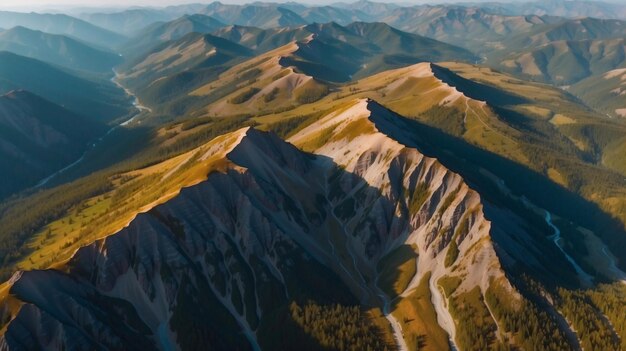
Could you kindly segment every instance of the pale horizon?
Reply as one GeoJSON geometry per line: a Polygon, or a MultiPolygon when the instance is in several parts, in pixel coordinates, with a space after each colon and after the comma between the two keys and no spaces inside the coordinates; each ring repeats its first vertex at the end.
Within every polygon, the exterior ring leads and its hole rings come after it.
{"type": "MultiPolygon", "coordinates": [[[[23,12],[48,10],[51,11],[64,11],[74,9],[98,9],[109,10],[120,9],[120,10],[137,7],[152,7],[157,8],[175,5],[198,4],[209,4],[216,1],[216,0],[205,1],[183,0],[109,0],[105,1],[99,0],[92,1],[82,0],[5,0],[0,3],[0,10],[10,10],[23,12]]],[[[426,4],[459,3],[498,2],[504,3],[521,2],[520,0],[417,0],[410,1],[402,0],[398,1],[390,0],[372,0],[372,2],[389,3],[408,5],[426,4]]],[[[341,2],[345,2],[349,3],[359,1],[355,0],[346,1],[344,0],[324,0],[320,1],[308,0],[299,1],[287,0],[274,0],[272,1],[259,1],[262,2],[271,2],[276,3],[295,2],[313,6],[318,5],[326,5],[341,2]]],[[[256,2],[258,1],[232,0],[218,0],[219,1],[226,4],[243,4],[256,2]]],[[[603,0],[580,0],[591,2],[619,3],[619,1],[603,0]]]]}
{"type": "MultiPolygon", "coordinates": [[[[294,2],[290,0],[262,1],[228,0],[195,1],[193,0],[136,0],[132,1],[122,0],[97,1],[65,0],[50,1],[48,0],[9,0],[0,2],[0,9],[7,8],[37,9],[48,8],[120,8],[147,7],[163,7],[175,5],[198,4],[209,4],[218,1],[227,4],[242,4],[256,2],[270,2],[277,3],[294,2]]],[[[381,0],[374,2],[393,3],[425,3],[425,1],[403,1],[381,0]]],[[[296,1],[305,4],[309,3],[314,4],[312,0],[296,1]]],[[[327,4],[339,2],[345,2],[329,0],[322,3],[327,4]]],[[[357,2],[356,1],[344,1],[347,2],[357,2]]],[[[447,2],[439,0],[438,2],[447,2]]]]}

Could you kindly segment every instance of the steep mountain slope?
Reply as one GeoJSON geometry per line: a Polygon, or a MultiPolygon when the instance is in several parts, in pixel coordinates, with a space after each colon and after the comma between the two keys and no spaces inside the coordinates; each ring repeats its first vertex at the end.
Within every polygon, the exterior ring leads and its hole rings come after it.
{"type": "Polygon", "coordinates": [[[76,18],[61,14],[51,14],[25,13],[0,11],[0,27],[5,28],[11,28],[20,26],[53,34],[65,35],[76,38],[91,44],[109,48],[121,44],[126,40],[124,36],[103,29],[76,18]]]}
{"type": "Polygon", "coordinates": [[[254,51],[225,39],[208,34],[190,33],[179,39],[166,42],[154,48],[147,54],[125,64],[123,73],[120,77],[128,86],[139,91],[142,96],[149,103],[163,103],[164,93],[174,94],[186,91],[188,85],[197,84],[197,80],[207,79],[218,74],[234,64],[252,56],[254,51]]]}
{"type": "MultiPolygon", "coordinates": [[[[269,162],[285,162],[285,173],[277,176],[299,176],[313,180],[302,171],[315,171],[322,175],[333,170],[332,163],[320,162],[282,142],[248,130],[227,138],[226,143],[232,143],[224,172],[212,173],[207,181],[186,190],[170,202],[132,220],[129,228],[102,242],[79,251],[70,265],[76,265],[71,274],[78,277],[100,269],[88,262],[100,252],[99,246],[113,254],[113,249],[123,256],[112,255],[101,267],[108,278],[91,287],[87,280],[72,289],[85,297],[95,294],[114,303],[106,294],[116,295],[124,312],[135,316],[131,326],[122,326],[104,334],[81,336],[82,324],[65,325],[55,311],[41,318],[54,318],[67,335],[52,342],[64,344],[71,340],[82,347],[89,347],[93,341],[115,347],[134,339],[136,345],[166,349],[177,343],[184,348],[194,348],[208,341],[218,349],[238,348],[246,349],[270,342],[280,342],[280,338],[263,338],[262,330],[268,331],[278,324],[271,314],[290,319],[287,304],[297,298],[298,303],[337,303],[359,305],[335,274],[317,260],[318,253],[305,251],[307,238],[322,235],[309,232],[312,224],[298,222],[280,213],[279,208],[269,211],[255,200],[272,201],[272,194],[240,192],[242,184],[251,182],[262,186],[265,176],[248,159],[253,155],[269,162]],[[146,279],[134,276],[133,269],[115,272],[108,268],[129,261],[119,261],[125,254],[108,246],[119,240],[133,240],[129,234],[141,222],[156,228],[151,239],[141,233],[143,243],[152,242],[163,248],[162,255],[150,245],[127,246],[129,258],[137,253],[153,255],[155,265],[146,279]],[[204,241],[204,234],[198,231],[188,232],[178,239],[171,237],[174,223],[187,226],[188,221],[217,230],[208,232],[215,245],[193,247],[196,240],[204,241]],[[221,193],[209,207],[196,207],[197,215],[191,218],[177,213],[182,203],[197,200],[198,195],[202,196],[221,193]],[[185,305],[196,298],[201,298],[205,322],[201,328],[186,328],[186,323],[192,323],[199,304],[185,305]],[[250,211],[250,217],[242,212],[238,214],[218,204],[224,201],[242,201],[250,211]],[[145,295],[142,284],[155,287],[154,294],[145,295]],[[232,188],[232,193],[216,192],[214,186],[232,188]],[[249,230],[234,224],[246,217],[249,230]],[[267,220],[267,225],[254,229],[258,220],[267,220]],[[328,290],[318,293],[314,287],[323,284],[328,290]],[[206,264],[196,265],[191,261],[201,257],[206,264]],[[238,240],[239,233],[245,235],[246,244],[238,240]],[[311,271],[310,280],[298,278],[311,271]],[[139,310],[131,304],[143,304],[139,310]],[[135,299],[126,293],[137,294],[135,299]],[[224,284],[215,282],[222,279],[224,284]]],[[[106,328],[106,321],[97,316],[95,299],[79,308],[84,317],[100,320],[98,329],[106,328]]],[[[9,327],[2,342],[10,348],[17,342],[27,342],[9,327]]],[[[28,343],[34,347],[50,344],[32,333],[28,343]]],[[[337,225],[328,213],[329,203],[318,209],[331,225],[337,225]]],[[[43,307],[40,301],[31,300],[26,290],[23,298],[43,307]]],[[[294,340],[286,334],[284,343],[294,346],[294,340]]],[[[64,279],[53,279],[61,290],[64,279]]],[[[26,324],[39,322],[27,317],[26,324]]],[[[148,268],[146,261],[136,266],[148,268]]],[[[297,199],[306,193],[292,195],[297,199]]],[[[180,174],[175,168],[171,176],[180,174]]],[[[300,211],[292,208],[294,215],[300,211]]]]}
{"type": "Polygon", "coordinates": [[[315,102],[327,95],[330,90],[329,84],[315,77],[302,72],[285,62],[285,57],[291,57],[299,48],[298,43],[291,43],[239,64],[222,73],[213,80],[205,82],[189,92],[187,96],[183,97],[184,105],[192,112],[199,117],[250,115],[255,114],[259,115],[272,113],[274,111],[289,110],[296,106],[315,102]]]}
{"type": "Polygon", "coordinates": [[[520,157],[517,142],[537,137],[543,140],[539,144],[552,144],[551,148],[555,148],[571,157],[589,161],[594,158],[593,153],[601,151],[594,144],[605,144],[593,137],[589,138],[572,131],[579,128],[604,129],[600,136],[611,130],[621,130],[624,126],[620,123],[612,123],[606,118],[581,104],[577,99],[562,90],[542,84],[528,82],[482,67],[453,63],[445,63],[441,65],[422,64],[366,78],[361,82],[364,90],[379,87],[378,94],[386,95],[381,100],[395,110],[405,115],[427,120],[453,134],[467,137],[489,150],[501,152],[510,147],[509,157],[518,157],[519,161],[525,162],[529,157],[520,157]],[[432,109],[436,101],[442,106],[458,110],[462,120],[460,124],[457,118],[444,119],[450,109],[432,109]],[[556,142],[553,132],[563,133],[570,141],[556,142]],[[477,124],[471,123],[465,116],[477,115],[477,124]],[[415,97],[420,97],[420,104],[411,104],[415,97]],[[385,81],[394,83],[382,88],[381,83],[385,81]],[[567,122],[561,117],[554,117],[559,114],[567,116],[567,122]],[[485,132],[492,134],[488,138],[485,132]],[[580,151],[590,153],[585,155],[580,151]]]}
{"type": "Polygon", "coordinates": [[[157,23],[142,30],[131,40],[122,49],[126,56],[135,57],[139,56],[148,50],[161,43],[172,40],[177,40],[190,33],[210,33],[215,31],[219,28],[226,26],[225,24],[211,17],[198,14],[186,15],[173,21],[162,23],[157,23]]]}
{"type": "MultiPolygon", "coordinates": [[[[325,83],[316,76],[289,64],[288,58],[300,48],[297,42],[233,67],[215,78],[167,101],[174,103],[173,113],[201,119],[188,124],[208,127],[216,116],[230,116],[258,121],[268,121],[287,116],[311,116],[352,96],[370,97],[380,101],[393,110],[451,134],[479,148],[521,165],[585,198],[570,203],[590,201],[596,204],[604,211],[626,221],[626,213],[623,206],[626,201],[623,185],[626,164],[616,156],[624,145],[624,124],[607,118],[583,105],[573,96],[561,90],[542,84],[530,83],[483,67],[460,64],[445,64],[455,70],[436,68],[424,64],[386,72],[359,80],[356,84],[338,85],[325,83]],[[304,94],[290,94],[299,87],[304,94]],[[306,81],[316,87],[303,88],[306,81]]],[[[573,219],[585,213],[579,211],[584,205],[558,206],[571,212],[566,216],[573,219]]],[[[609,240],[618,240],[620,236],[612,236],[605,228],[597,227],[598,234],[609,240]]],[[[542,201],[551,201],[546,191],[533,193],[542,201]]],[[[519,183],[516,191],[522,192],[532,185],[519,183]]],[[[595,226],[599,223],[589,220],[584,226],[595,226]]],[[[193,136],[193,130],[185,133],[193,136]]]]}
{"type": "Polygon", "coordinates": [[[79,114],[103,121],[111,121],[128,113],[130,103],[124,92],[107,80],[90,80],[72,74],[40,61],[6,52],[0,52],[0,93],[5,93],[12,90],[21,89],[27,90],[79,114]],[[62,91],[58,86],[63,86],[62,91]]]}
{"type": "Polygon", "coordinates": [[[114,66],[121,63],[122,59],[116,54],[91,47],[83,43],[65,36],[49,34],[43,32],[30,30],[24,27],[16,27],[0,33],[0,51],[8,51],[20,55],[72,69],[109,73],[114,66]]]}
{"type": "Polygon", "coordinates": [[[56,246],[57,270],[18,272],[4,288],[3,318],[7,321],[0,344],[9,349],[20,347],[89,348],[96,344],[114,348],[123,345],[164,349],[190,349],[209,343],[219,349],[317,348],[331,342],[358,344],[380,349],[386,341],[404,350],[423,343],[432,349],[449,349],[449,343],[462,349],[507,344],[545,348],[577,348],[578,341],[564,320],[570,316],[550,308],[556,295],[543,298],[527,290],[521,281],[511,282],[505,272],[543,272],[547,277],[577,285],[577,274],[553,242],[544,237],[551,229],[541,225],[543,213],[518,209],[517,215],[486,200],[464,182],[462,177],[413,148],[408,121],[372,101],[361,98],[326,114],[319,122],[296,133],[289,141],[313,154],[306,153],[268,133],[247,128],[220,137],[196,149],[166,162],[126,174],[116,190],[77,211],[87,236],[67,237],[53,230],[48,240],[66,245],[56,246]],[[300,317],[308,309],[326,310],[345,311],[325,320],[330,330],[319,333],[306,324],[322,322],[300,317]],[[119,211],[92,211],[91,206],[114,208],[119,211]],[[76,244],[97,240],[75,251],[76,244]],[[51,337],[40,330],[59,330],[51,337]],[[552,257],[551,264],[544,264],[545,257],[552,257]],[[538,307],[552,312],[539,314],[538,307]]]}
{"type": "Polygon", "coordinates": [[[588,77],[602,74],[610,70],[621,67],[626,63],[626,50],[625,39],[619,39],[566,41],[554,41],[536,48],[513,53],[503,58],[491,59],[499,68],[519,75],[523,75],[536,80],[552,83],[560,86],[573,84],[588,77]]]}
{"type": "MultiPolygon", "coordinates": [[[[79,276],[87,277],[101,271],[102,279],[97,279],[99,288],[133,304],[138,317],[129,330],[110,330],[107,337],[99,337],[96,342],[114,345],[134,334],[137,341],[158,343],[163,348],[174,341],[170,333],[175,332],[177,340],[189,340],[187,332],[180,324],[167,322],[176,315],[183,314],[176,318],[186,318],[191,311],[179,304],[174,310],[173,302],[181,299],[181,294],[194,294],[189,288],[200,289],[199,278],[203,281],[203,290],[210,295],[205,299],[221,305],[229,318],[220,319],[223,324],[211,323],[210,327],[224,328],[221,333],[208,329],[198,336],[217,338],[218,344],[235,342],[217,335],[232,334],[241,329],[253,347],[259,343],[253,331],[264,324],[264,314],[272,312],[271,305],[263,297],[266,292],[260,287],[262,282],[277,284],[275,292],[286,289],[282,299],[284,306],[294,294],[293,287],[305,283],[303,279],[296,279],[291,271],[300,269],[298,263],[286,264],[282,261],[286,255],[296,262],[307,258],[334,267],[335,272],[363,302],[379,300],[380,288],[358,282],[359,265],[364,265],[362,275],[375,283],[376,266],[363,261],[351,261],[350,257],[382,257],[386,247],[394,248],[393,241],[408,235],[405,227],[409,224],[385,210],[388,199],[376,195],[378,190],[368,190],[371,179],[358,180],[358,176],[345,175],[331,162],[310,157],[277,140],[247,129],[227,138],[227,142],[235,145],[227,152],[228,162],[234,164],[219,173],[211,174],[206,182],[185,190],[173,200],[133,220],[128,228],[99,244],[80,250],[70,264],[70,271],[79,276]],[[379,233],[375,227],[355,238],[340,233],[336,229],[349,227],[347,215],[354,210],[344,204],[357,189],[368,205],[362,215],[364,224],[380,216],[391,216],[393,225],[379,233]],[[113,273],[106,268],[122,265],[130,268],[136,265],[119,261],[114,257],[156,255],[162,259],[138,262],[140,269],[148,269],[148,262],[158,263],[148,270],[157,274],[141,279],[138,271],[130,270],[130,281],[125,280],[124,289],[120,284],[125,272],[113,273]],[[154,240],[143,236],[142,242],[155,242],[166,251],[181,252],[176,255],[162,255],[149,246],[123,245],[128,248],[116,254],[113,248],[132,238],[131,233],[146,227],[154,227],[154,240]],[[199,226],[224,229],[209,232],[214,241],[223,242],[226,246],[196,247],[191,253],[189,243],[203,239],[200,231],[184,229],[199,226]],[[196,216],[188,217],[185,203],[193,203],[199,200],[198,196],[214,199],[214,204],[195,208],[196,216]],[[290,206],[267,211],[263,203],[271,203],[274,196],[290,198],[290,206]],[[184,256],[206,257],[207,265],[198,272],[184,256]],[[229,272],[222,284],[216,285],[215,274],[217,267],[224,267],[229,272]],[[230,213],[223,205],[224,201],[238,203],[237,207],[249,210],[230,213]],[[141,287],[147,286],[170,286],[146,295],[141,287]],[[178,285],[185,276],[194,277],[192,286],[178,285]],[[242,192],[240,183],[252,185],[258,191],[242,192]],[[255,230],[252,225],[262,218],[269,223],[255,230]],[[314,223],[332,229],[333,236],[327,236],[329,231],[313,227],[314,223]],[[304,197],[311,198],[311,193],[320,193],[316,201],[306,201],[304,197]],[[240,268],[236,270],[229,258],[223,261],[220,257],[232,257],[240,268]],[[97,259],[98,252],[108,252],[104,261],[97,259]],[[244,223],[246,217],[250,225],[233,226],[234,223],[244,223]],[[234,249],[240,253],[234,257],[227,252],[234,249]],[[344,253],[344,257],[335,253],[335,246],[344,253]],[[246,235],[245,243],[240,242],[239,235],[246,235]],[[225,187],[231,188],[233,192],[222,192],[225,187]],[[320,177],[327,178],[327,182],[320,182],[320,177]],[[143,296],[154,296],[146,301],[143,296]],[[210,218],[220,218],[218,223],[210,218]],[[158,301],[156,306],[148,301],[158,301]],[[215,193],[216,187],[223,190],[215,193]],[[156,272],[171,272],[165,275],[156,272]],[[251,249],[258,246],[261,251],[251,249]],[[139,308],[139,302],[146,307],[139,308]]],[[[425,176],[432,171],[450,193],[458,187],[458,177],[435,171],[441,167],[407,156],[407,162],[418,162],[402,183],[408,182],[410,174],[425,176]]],[[[36,287],[28,288],[31,274],[27,273],[13,279],[12,293],[44,310],[47,303],[31,295],[36,287]]],[[[384,140],[377,145],[384,151],[401,152],[402,146],[384,140]]],[[[9,344],[22,341],[9,324],[5,341],[9,344]]],[[[42,314],[42,321],[51,317],[64,329],[63,323],[56,312],[42,314]]],[[[82,308],[81,314],[104,321],[95,315],[89,304],[82,308]]],[[[38,318],[33,320],[20,313],[15,321],[39,324],[38,318]]],[[[65,334],[74,335],[73,341],[88,345],[90,337],[84,340],[77,338],[75,332],[65,334]]],[[[32,346],[44,341],[36,335],[30,334],[32,346]]],[[[90,290],[96,292],[93,287],[86,286],[73,291],[90,290]]],[[[175,168],[166,177],[175,175],[179,171],[175,168]]],[[[70,340],[59,339],[53,343],[66,343],[70,340]]],[[[52,281],[62,282],[64,278],[56,277],[52,281]]],[[[100,328],[107,328],[105,323],[99,322],[100,328]]],[[[475,201],[471,195],[464,201],[475,201]]],[[[351,116],[356,111],[351,111],[344,116],[351,116]]],[[[359,228],[356,221],[351,228],[359,228]]],[[[47,281],[42,277],[37,277],[38,281],[47,281]]],[[[201,154],[211,155],[206,149],[201,154]]],[[[380,171],[369,176],[380,176],[380,171]]],[[[73,328],[85,328],[75,324],[73,328]]],[[[357,150],[356,157],[362,152],[357,150]]]]}
{"type": "MultiPolygon", "coordinates": [[[[590,106],[615,117],[626,117],[626,70],[623,68],[619,68],[602,74],[596,75],[580,81],[568,88],[569,91],[579,97],[590,106]]],[[[619,152],[615,152],[615,158],[620,157],[619,152]]],[[[620,66],[624,67],[624,63],[620,66]]]]}
{"type": "MultiPolygon", "coordinates": [[[[111,133],[109,140],[87,153],[87,161],[54,184],[0,203],[0,276],[13,279],[0,286],[0,349],[202,349],[318,349],[543,350],[614,350],[626,348],[626,231],[626,123],[594,111],[563,89],[520,79],[483,66],[458,63],[414,62],[469,55],[467,51],[376,23],[355,23],[343,26],[333,23],[269,29],[232,25],[211,33],[194,33],[160,44],[145,57],[130,61],[118,78],[154,110],[111,133]]],[[[58,126],[20,104],[6,104],[16,111],[4,119],[26,144],[66,147],[52,143],[64,133],[75,137],[79,121],[65,118],[58,126]]],[[[69,83],[73,95],[82,90],[102,93],[110,83],[69,80],[64,70],[46,76],[38,63],[15,67],[34,73],[22,85],[69,83]]],[[[581,82],[608,88],[616,107],[607,112],[619,114],[624,72],[621,68],[581,82]]],[[[595,49],[588,67],[612,67],[620,57],[618,44],[595,49]]],[[[0,89],[11,89],[17,76],[8,70],[0,75],[0,89]]],[[[39,110],[71,113],[53,104],[39,110]]],[[[285,8],[301,14],[305,7],[288,3],[285,8]]],[[[32,146],[34,158],[48,153],[32,146]]],[[[573,86],[567,91],[581,92],[584,86],[573,86]]],[[[549,66],[555,73],[565,64],[549,66]]],[[[362,7],[379,7],[364,0],[362,7]]],[[[78,152],[85,143],[71,146],[78,152]]]]}
{"type": "Polygon", "coordinates": [[[369,97],[377,100],[398,113],[417,121],[418,134],[431,136],[422,139],[432,145],[430,151],[440,159],[455,156],[453,161],[464,165],[456,171],[474,169],[477,183],[485,170],[503,180],[511,190],[545,206],[552,212],[576,222],[592,231],[615,247],[621,247],[624,236],[614,233],[621,232],[626,221],[623,159],[617,156],[624,145],[625,126],[622,122],[607,118],[582,105],[577,99],[561,90],[542,84],[530,83],[483,67],[448,63],[443,66],[421,64],[386,72],[360,80],[357,84],[343,87],[340,92],[331,94],[314,106],[298,109],[286,115],[305,116],[315,113],[315,107],[332,106],[351,96],[369,97]],[[556,199],[565,197],[570,200],[564,202],[556,199]],[[618,224],[611,217],[620,219],[618,224]],[[562,186],[569,190],[564,194],[562,186]]]}
{"type": "Polygon", "coordinates": [[[0,167],[5,170],[0,176],[0,198],[34,184],[43,178],[77,159],[87,147],[87,143],[104,133],[105,129],[104,125],[78,115],[28,92],[24,91],[13,91],[0,97],[0,167]]]}

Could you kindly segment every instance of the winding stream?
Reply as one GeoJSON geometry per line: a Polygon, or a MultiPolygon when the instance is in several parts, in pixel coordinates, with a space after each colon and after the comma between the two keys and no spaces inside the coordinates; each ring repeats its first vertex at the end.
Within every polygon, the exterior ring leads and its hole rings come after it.
{"type": "Polygon", "coordinates": [[[593,280],[591,275],[587,274],[568,253],[564,250],[563,245],[561,241],[561,231],[557,226],[553,224],[550,212],[546,211],[545,218],[546,223],[554,230],[554,234],[549,237],[559,249],[574,268],[580,279],[586,284],[591,285],[593,280]]]}
{"type": "Polygon", "coordinates": [[[114,76],[111,80],[112,84],[113,83],[125,92],[129,96],[133,98],[132,105],[139,110],[137,114],[130,119],[124,122],[120,125],[124,126],[128,124],[137,116],[142,112],[146,111],[147,112],[152,112],[151,108],[141,104],[139,98],[131,91],[120,83],[119,79],[120,75],[114,68],[113,70],[114,76]]]}
{"type": "Polygon", "coordinates": [[[454,340],[456,332],[455,327],[454,321],[447,308],[447,298],[445,298],[445,303],[443,295],[441,291],[435,282],[435,278],[431,277],[429,283],[429,287],[431,294],[431,302],[435,310],[437,317],[438,324],[445,330],[448,335],[449,339],[449,346],[452,351],[457,351],[458,349],[454,340]]]}
{"type": "Polygon", "coordinates": [[[120,127],[126,126],[133,122],[142,112],[153,112],[150,108],[141,104],[137,96],[133,94],[130,90],[123,86],[118,80],[119,74],[113,69],[115,76],[111,80],[114,84],[125,91],[125,93],[133,99],[132,105],[137,109],[136,113],[130,118],[117,125],[114,126],[90,145],[85,151],[80,158],[67,166],[57,171],[45,178],[35,185],[35,188],[40,188],[57,176],[63,173],[81,163],[89,152],[97,147],[107,136],[120,127]]]}
{"type": "Polygon", "coordinates": [[[391,314],[390,308],[391,302],[385,293],[381,292],[377,295],[383,300],[383,308],[382,310],[383,314],[390,324],[392,329],[395,341],[399,351],[408,351],[408,347],[404,338],[404,334],[402,330],[402,327],[395,317],[391,314]]]}

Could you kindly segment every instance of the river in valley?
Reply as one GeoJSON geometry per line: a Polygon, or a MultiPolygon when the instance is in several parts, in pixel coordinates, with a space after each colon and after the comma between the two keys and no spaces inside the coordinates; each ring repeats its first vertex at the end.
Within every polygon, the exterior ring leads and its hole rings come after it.
{"type": "Polygon", "coordinates": [[[144,112],[153,112],[150,108],[143,105],[135,94],[127,88],[121,84],[119,80],[120,76],[118,72],[113,69],[114,77],[110,78],[112,82],[126,93],[130,97],[133,99],[132,105],[136,110],[132,117],[120,123],[115,125],[111,128],[102,136],[90,144],[81,157],[72,163],[41,180],[34,188],[40,188],[56,177],[81,163],[89,152],[98,146],[105,138],[118,128],[126,126],[133,122],[134,120],[144,112]]]}

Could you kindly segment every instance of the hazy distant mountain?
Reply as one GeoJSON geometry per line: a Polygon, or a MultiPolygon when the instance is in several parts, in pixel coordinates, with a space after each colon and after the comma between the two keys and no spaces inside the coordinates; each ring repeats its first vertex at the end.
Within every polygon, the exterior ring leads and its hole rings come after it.
{"type": "Polygon", "coordinates": [[[80,18],[93,24],[111,31],[119,33],[127,36],[131,36],[148,26],[161,21],[170,21],[175,15],[169,14],[165,11],[149,9],[131,9],[126,11],[111,13],[92,13],[82,14],[80,18]]]}
{"type": "Polygon", "coordinates": [[[174,16],[170,19],[178,18],[185,15],[196,14],[200,13],[205,10],[207,3],[187,3],[189,4],[176,5],[172,5],[161,9],[161,10],[169,15],[174,16]]]}
{"type": "Polygon", "coordinates": [[[361,0],[354,2],[340,2],[332,4],[331,6],[347,9],[356,10],[364,13],[375,18],[379,19],[391,11],[398,8],[405,7],[400,5],[392,3],[375,2],[366,0],[361,0]]]}
{"type": "Polygon", "coordinates": [[[372,21],[382,17],[384,13],[398,7],[397,5],[380,4],[364,1],[356,4],[341,4],[321,6],[312,5],[308,6],[292,2],[282,3],[266,3],[260,2],[242,5],[238,5],[215,2],[208,4],[196,4],[169,6],[164,8],[140,8],[108,13],[93,12],[81,14],[80,18],[106,29],[127,35],[134,35],[139,30],[159,22],[167,22],[183,16],[203,14],[212,16],[227,24],[247,25],[268,28],[290,25],[301,25],[307,23],[326,23],[332,21],[342,24],[346,24],[356,21],[372,21]]]}
{"type": "Polygon", "coordinates": [[[213,2],[202,11],[202,14],[208,15],[224,23],[265,28],[270,28],[282,26],[291,26],[304,25],[310,23],[294,12],[286,8],[281,7],[280,4],[266,4],[262,3],[243,5],[228,5],[217,2],[213,2]]]}
{"type": "Polygon", "coordinates": [[[0,50],[12,52],[21,56],[25,56],[68,68],[72,69],[110,73],[112,68],[123,61],[119,55],[94,48],[82,42],[65,36],[49,34],[39,31],[30,30],[24,27],[16,27],[0,33],[0,50]]]}
{"type": "Polygon", "coordinates": [[[198,14],[193,15],[186,15],[173,21],[162,23],[156,23],[142,30],[129,41],[121,50],[128,56],[132,58],[142,54],[147,50],[152,48],[158,44],[171,40],[176,40],[190,33],[209,33],[227,25],[209,16],[198,14]]]}
{"type": "Polygon", "coordinates": [[[104,121],[110,121],[128,113],[129,103],[124,92],[107,80],[92,80],[76,76],[69,72],[37,60],[7,52],[0,52],[0,93],[21,89],[27,90],[83,116],[104,121]]]}
{"type": "Polygon", "coordinates": [[[170,22],[155,25],[147,29],[142,33],[137,36],[138,38],[145,37],[153,40],[164,41],[179,39],[185,35],[193,32],[202,33],[209,33],[227,25],[209,16],[197,14],[194,15],[186,15],[170,22]]]}
{"type": "Polygon", "coordinates": [[[491,9],[503,13],[517,15],[524,15],[528,14],[557,16],[573,18],[580,17],[589,17],[613,19],[626,19],[626,4],[616,1],[606,1],[562,0],[545,0],[528,2],[521,1],[507,2],[498,2],[476,3],[475,5],[491,9]]]}
{"type": "Polygon", "coordinates": [[[490,51],[502,47],[505,39],[510,36],[519,33],[523,33],[541,25],[555,21],[556,19],[532,15],[526,16],[508,16],[496,14],[479,7],[467,7],[452,5],[443,5],[433,6],[426,5],[407,8],[398,8],[385,15],[381,20],[399,29],[433,38],[467,48],[475,52],[490,51]]]}
{"type": "Polygon", "coordinates": [[[347,9],[339,8],[331,6],[321,6],[317,7],[310,7],[296,11],[301,17],[310,23],[322,23],[335,22],[342,25],[346,25],[353,22],[362,21],[370,22],[375,20],[376,17],[359,10],[347,9]]]}
{"type": "Polygon", "coordinates": [[[0,11],[0,27],[7,28],[12,28],[18,26],[26,27],[35,30],[39,30],[47,33],[65,35],[76,38],[91,44],[110,48],[123,43],[126,39],[121,35],[93,25],[82,20],[69,16],[61,14],[18,13],[14,12],[0,11]]]}
{"type": "Polygon", "coordinates": [[[104,125],[74,113],[26,91],[19,90],[10,92],[0,97],[0,168],[12,171],[8,172],[0,172],[0,198],[31,185],[78,159],[86,148],[89,141],[103,134],[106,130],[104,125]]]}

